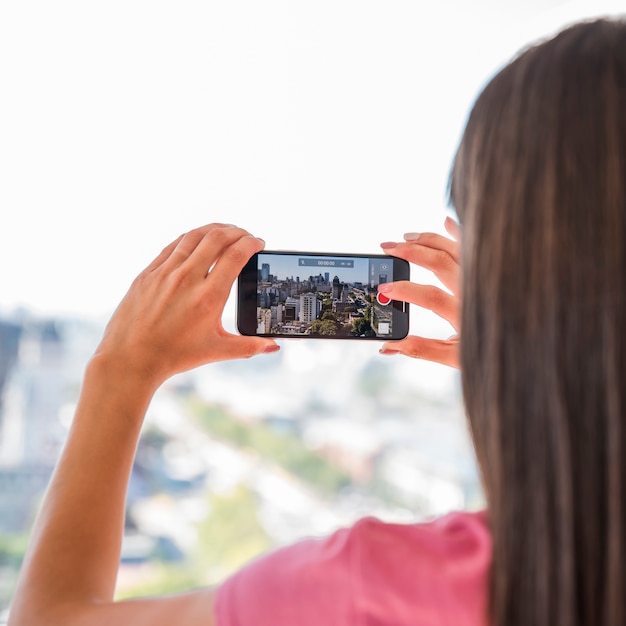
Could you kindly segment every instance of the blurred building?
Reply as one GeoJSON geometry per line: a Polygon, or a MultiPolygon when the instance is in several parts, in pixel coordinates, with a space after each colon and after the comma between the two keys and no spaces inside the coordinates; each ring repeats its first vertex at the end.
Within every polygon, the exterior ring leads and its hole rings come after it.
{"type": "Polygon", "coordinates": [[[72,362],[82,360],[82,354],[67,341],[60,320],[50,319],[40,320],[21,313],[13,318],[0,320],[0,494],[0,531],[6,532],[23,530],[29,526],[37,503],[48,481],[67,434],[67,424],[62,419],[63,413],[75,400],[80,384],[79,376],[84,364],[72,362]]]}
{"type": "Polygon", "coordinates": [[[4,418],[4,395],[9,375],[14,368],[18,359],[20,340],[22,329],[21,325],[10,322],[0,320],[0,432],[1,434],[4,418]]]}

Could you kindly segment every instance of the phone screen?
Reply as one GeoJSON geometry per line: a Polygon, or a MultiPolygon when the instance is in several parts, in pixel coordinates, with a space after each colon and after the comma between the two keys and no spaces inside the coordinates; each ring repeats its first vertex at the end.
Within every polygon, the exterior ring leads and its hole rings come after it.
{"type": "Polygon", "coordinates": [[[408,333],[408,307],[404,303],[392,301],[378,291],[378,284],[409,278],[409,269],[407,261],[384,255],[356,255],[266,251],[255,255],[239,277],[238,326],[241,334],[255,334],[260,336],[347,339],[401,339],[408,333]]]}

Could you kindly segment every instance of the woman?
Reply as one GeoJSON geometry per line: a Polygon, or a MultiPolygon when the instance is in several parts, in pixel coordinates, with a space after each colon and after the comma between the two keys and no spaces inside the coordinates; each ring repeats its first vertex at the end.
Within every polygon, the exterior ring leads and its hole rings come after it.
{"type": "MultiPolygon", "coordinates": [[[[116,603],[112,602],[123,526],[124,495],[143,415],[155,389],[172,374],[212,361],[250,356],[278,349],[272,340],[228,335],[219,322],[232,282],[245,262],[264,242],[233,226],[211,225],[188,233],[169,245],[137,279],[114,315],[89,366],[71,432],[34,529],[9,624],[96,625],[321,624],[613,625],[625,623],[626,433],[622,390],[626,379],[626,25],[616,20],[579,24],[518,56],[489,83],[473,108],[452,170],[451,199],[463,224],[461,346],[460,355],[465,403],[488,500],[488,515],[459,513],[426,525],[398,526],[367,519],[324,540],[306,541],[263,558],[229,579],[218,590],[197,590],[185,595],[116,603]]],[[[458,297],[459,257],[455,241],[434,234],[409,235],[404,242],[382,244],[385,251],[432,270],[458,297]]],[[[458,298],[435,289],[405,282],[386,286],[388,296],[431,308],[458,327],[458,298]]],[[[458,342],[412,338],[384,345],[380,352],[405,354],[456,365],[458,342]]]]}

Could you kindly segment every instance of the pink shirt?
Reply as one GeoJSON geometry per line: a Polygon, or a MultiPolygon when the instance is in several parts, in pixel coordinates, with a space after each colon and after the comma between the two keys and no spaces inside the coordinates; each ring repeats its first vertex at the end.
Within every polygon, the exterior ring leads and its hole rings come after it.
{"type": "Polygon", "coordinates": [[[271,553],[252,563],[225,581],[217,591],[216,614],[218,626],[437,626],[441,625],[482,626],[486,625],[487,585],[491,551],[491,543],[484,513],[452,513],[429,523],[410,525],[390,524],[371,518],[363,519],[350,528],[339,530],[326,539],[309,539],[271,553]]]}

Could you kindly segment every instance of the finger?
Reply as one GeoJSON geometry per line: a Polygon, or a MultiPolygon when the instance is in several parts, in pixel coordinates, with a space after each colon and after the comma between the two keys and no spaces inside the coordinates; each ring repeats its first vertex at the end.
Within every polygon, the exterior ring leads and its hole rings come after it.
{"type": "Polygon", "coordinates": [[[245,234],[224,249],[216,260],[211,270],[206,277],[204,290],[210,291],[212,300],[224,304],[228,298],[232,285],[244,266],[255,253],[261,251],[265,245],[264,241],[249,234],[245,234]]]}
{"type": "Polygon", "coordinates": [[[413,283],[409,281],[398,281],[396,282],[380,284],[377,290],[394,300],[411,303],[426,309],[430,310],[447,321],[456,329],[458,329],[459,319],[460,314],[458,298],[433,285],[425,285],[413,283]]]}
{"type": "Polygon", "coordinates": [[[446,340],[431,339],[415,336],[410,336],[403,340],[384,343],[380,350],[380,353],[386,355],[402,354],[410,357],[439,363],[457,368],[459,367],[459,343],[457,338],[446,340]]]}
{"type": "Polygon", "coordinates": [[[250,233],[242,228],[226,225],[212,225],[216,227],[198,230],[201,237],[189,255],[180,265],[178,271],[194,278],[204,279],[209,271],[224,252],[242,238],[251,237],[250,233]]]}
{"type": "Polygon", "coordinates": [[[460,224],[451,217],[447,217],[444,223],[444,226],[449,234],[456,240],[460,240],[461,236],[461,228],[460,224]]]}
{"type": "Polygon", "coordinates": [[[414,243],[392,243],[388,242],[381,245],[386,253],[406,260],[413,264],[423,267],[432,271],[439,280],[449,289],[454,293],[458,293],[460,280],[460,266],[453,256],[446,251],[440,248],[435,248],[414,243]]]}
{"type": "Polygon", "coordinates": [[[152,271],[160,266],[171,254],[176,247],[180,242],[184,235],[180,235],[178,238],[166,246],[160,253],[145,269],[146,273],[152,271]]]}
{"type": "MultiPolygon", "coordinates": [[[[218,223],[212,223],[192,230],[186,233],[181,237],[169,256],[162,264],[165,270],[171,271],[179,267],[188,260],[199,244],[204,240],[206,236],[213,236],[215,240],[219,240],[222,234],[232,231],[247,232],[231,225],[218,223]]],[[[210,265],[206,265],[205,272],[209,270],[210,265]]]]}
{"type": "Polygon", "coordinates": [[[448,254],[455,262],[459,263],[460,255],[459,244],[455,241],[442,235],[434,233],[406,233],[404,236],[405,242],[411,244],[411,243],[426,246],[435,250],[439,250],[448,254]]]}
{"type": "Polygon", "coordinates": [[[224,332],[223,339],[225,346],[223,360],[230,359],[249,358],[261,354],[269,354],[274,353],[280,350],[280,346],[272,339],[237,335],[226,332],[224,332]]]}

